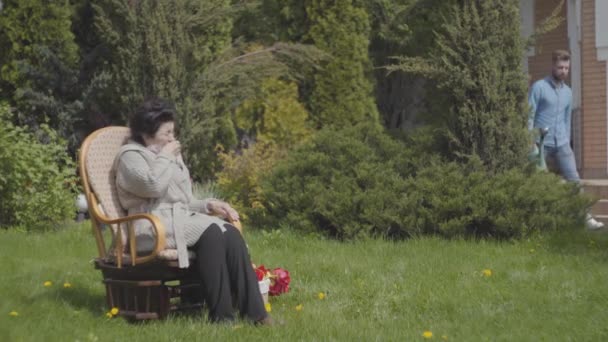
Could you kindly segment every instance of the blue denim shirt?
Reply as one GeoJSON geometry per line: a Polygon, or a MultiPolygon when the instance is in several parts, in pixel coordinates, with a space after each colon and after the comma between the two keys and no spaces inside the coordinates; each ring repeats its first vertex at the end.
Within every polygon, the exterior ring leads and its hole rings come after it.
{"type": "Polygon", "coordinates": [[[570,143],[571,131],[571,113],[572,93],[570,88],[564,83],[555,83],[551,76],[549,76],[534,83],[530,91],[528,101],[531,109],[528,121],[528,129],[549,127],[549,131],[545,138],[544,146],[558,147],[570,143]]]}

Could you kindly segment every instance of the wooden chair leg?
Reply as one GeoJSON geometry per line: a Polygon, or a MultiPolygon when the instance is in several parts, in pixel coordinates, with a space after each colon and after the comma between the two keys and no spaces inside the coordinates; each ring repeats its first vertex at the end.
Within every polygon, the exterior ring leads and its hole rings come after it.
{"type": "Polygon", "coordinates": [[[170,307],[170,301],[168,288],[163,282],[158,280],[146,281],[135,281],[106,279],[102,282],[106,284],[107,301],[110,308],[118,308],[120,315],[126,318],[135,320],[162,319],[168,315],[170,307]]]}

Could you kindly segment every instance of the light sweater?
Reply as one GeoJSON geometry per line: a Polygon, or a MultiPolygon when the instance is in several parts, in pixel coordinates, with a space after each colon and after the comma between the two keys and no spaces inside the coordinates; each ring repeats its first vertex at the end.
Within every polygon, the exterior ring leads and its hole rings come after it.
{"type": "MultiPolygon", "coordinates": [[[[207,215],[207,200],[200,200],[193,197],[190,175],[181,158],[161,153],[156,154],[142,145],[133,141],[129,142],[121,148],[115,159],[114,166],[116,173],[116,184],[118,197],[122,207],[127,210],[129,215],[137,213],[150,213],[158,217],[164,225],[166,234],[166,248],[176,248],[178,253],[178,267],[185,268],[189,266],[187,247],[194,245],[209,226],[214,223],[218,224],[223,231],[225,222],[219,218],[207,215]]],[[[145,220],[139,220],[135,223],[136,243],[138,252],[152,251],[154,244],[154,232],[149,221],[145,220]]]]}

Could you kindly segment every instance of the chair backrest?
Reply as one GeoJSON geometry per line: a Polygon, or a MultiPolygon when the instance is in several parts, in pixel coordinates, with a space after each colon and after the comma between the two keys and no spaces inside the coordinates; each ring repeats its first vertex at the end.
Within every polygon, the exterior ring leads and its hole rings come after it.
{"type": "Polygon", "coordinates": [[[105,256],[105,245],[100,231],[101,226],[99,221],[122,217],[127,214],[121,206],[118,197],[115,182],[115,173],[112,167],[116,156],[119,150],[125,143],[130,136],[130,131],[128,127],[110,126],[98,130],[90,134],[83,143],[79,155],[79,163],[81,179],[87,200],[100,255],[105,256]]]}

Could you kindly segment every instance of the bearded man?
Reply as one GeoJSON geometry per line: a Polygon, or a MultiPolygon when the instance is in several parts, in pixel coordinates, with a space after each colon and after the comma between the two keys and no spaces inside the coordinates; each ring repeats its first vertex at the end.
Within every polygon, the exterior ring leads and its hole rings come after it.
{"type": "MultiPolygon", "coordinates": [[[[547,128],[543,146],[539,147],[544,149],[545,158],[555,160],[560,173],[565,180],[580,184],[580,179],[577,169],[574,154],[570,145],[571,135],[572,105],[572,93],[570,87],[564,82],[567,80],[570,67],[570,54],[564,50],[555,50],[552,55],[552,71],[551,75],[537,81],[532,85],[528,100],[531,110],[528,122],[528,129],[541,128],[547,128]]],[[[598,229],[604,227],[603,223],[596,220],[588,213],[586,224],[588,229],[598,229]]]]}

